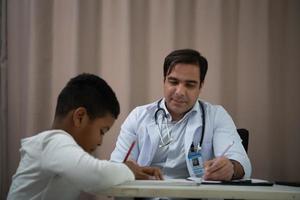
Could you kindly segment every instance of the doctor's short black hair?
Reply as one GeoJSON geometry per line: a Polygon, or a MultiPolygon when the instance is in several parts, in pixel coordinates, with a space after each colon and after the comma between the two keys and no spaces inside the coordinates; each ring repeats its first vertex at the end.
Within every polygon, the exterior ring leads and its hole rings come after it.
{"type": "Polygon", "coordinates": [[[167,75],[169,75],[172,71],[175,65],[179,63],[188,64],[194,64],[198,66],[199,66],[200,72],[200,84],[202,84],[205,78],[208,68],[208,63],[206,58],[201,55],[198,51],[191,49],[180,49],[172,52],[168,55],[166,57],[164,61],[164,82],[165,80],[167,75]]]}
{"type": "Polygon", "coordinates": [[[67,115],[70,111],[79,107],[84,107],[87,111],[88,116],[92,119],[103,117],[107,114],[111,114],[116,120],[120,112],[120,106],[116,96],[114,92],[108,84],[101,78],[93,74],[83,73],[71,79],[70,80],[60,93],[57,100],[57,104],[55,113],[55,117],[63,117],[67,115]]]}

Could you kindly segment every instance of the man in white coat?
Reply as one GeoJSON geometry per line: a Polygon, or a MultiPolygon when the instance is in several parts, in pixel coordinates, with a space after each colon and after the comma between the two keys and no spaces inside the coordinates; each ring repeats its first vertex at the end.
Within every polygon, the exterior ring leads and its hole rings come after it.
{"type": "Polygon", "coordinates": [[[251,164],[232,119],[222,106],[211,104],[198,99],[203,85],[208,66],[207,61],[199,52],[191,49],[180,49],[172,52],[165,58],[164,67],[164,98],[150,104],[135,108],[129,115],[123,124],[114,150],[111,156],[111,160],[117,162],[121,162],[134,140],[136,144],[131,152],[130,158],[136,161],[139,165],[159,167],[163,172],[165,178],[176,178],[201,177],[207,180],[228,180],[244,178],[249,178],[251,174],[251,164]]]}

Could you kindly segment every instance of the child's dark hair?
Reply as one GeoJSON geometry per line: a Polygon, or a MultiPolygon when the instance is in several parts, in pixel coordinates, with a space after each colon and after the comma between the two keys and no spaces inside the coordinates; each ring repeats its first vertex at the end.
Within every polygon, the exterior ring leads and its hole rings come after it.
{"type": "Polygon", "coordinates": [[[101,78],[95,75],[91,74],[83,73],[71,79],[63,89],[60,93],[57,100],[57,104],[56,108],[55,117],[63,117],[67,115],[70,111],[79,107],[83,107],[86,108],[88,116],[92,119],[94,119],[98,117],[102,117],[110,113],[115,118],[117,118],[120,112],[120,108],[119,103],[116,96],[114,92],[108,84],[101,78]]]}

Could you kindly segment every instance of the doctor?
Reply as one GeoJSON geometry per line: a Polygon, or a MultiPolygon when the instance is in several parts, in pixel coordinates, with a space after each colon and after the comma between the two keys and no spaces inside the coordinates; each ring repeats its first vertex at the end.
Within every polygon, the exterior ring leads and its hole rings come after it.
{"type": "Polygon", "coordinates": [[[234,123],[232,119],[222,106],[211,104],[198,99],[199,95],[204,84],[204,81],[208,66],[207,61],[199,52],[191,49],[180,49],[172,52],[165,58],[164,67],[164,98],[150,104],[135,108],[129,115],[123,124],[114,150],[111,156],[111,160],[117,162],[122,162],[132,143],[136,140],[136,144],[130,154],[130,158],[136,161],[139,165],[146,166],[153,166],[158,167],[163,171],[165,178],[173,178],[202,177],[207,180],[229,180],[243,178],[249,178],[251,174],[251,166],[250,161],[242,145],[234,123]]]}

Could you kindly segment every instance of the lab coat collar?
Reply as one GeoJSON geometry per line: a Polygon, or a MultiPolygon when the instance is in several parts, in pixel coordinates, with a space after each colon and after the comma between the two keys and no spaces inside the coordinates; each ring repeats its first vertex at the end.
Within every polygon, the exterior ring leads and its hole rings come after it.
{"type": "Polygon", "coordinates": [[[192,113],[191,112],[188,121],[187,128],[186,126],[185,140],[184,145],[185,143],[185,151],[186,155],[187,155],[194,138],[195,138],[195,134],[199,134],[195,132],[198,128],[200,130],[201,125],[202,127],[202,114],[199,102],[197,101],[194,106],[192,110],[196,111],[192,113]]]}
{"type": "Polygon", "coordinates": [[[155,121],[155,114],[157,110],[157,104],[160,100],[160,99],[152,103],[147,107],[147,110],[150,114],[151,112],[150,116],[152,115],[151,119],[152,117],[152,120],[150,122],[150,124],[155,123],[153,124],[157,123],[155,121]]]}
{"type": "Polygon", "coordinates": [[[159,148],[159,139],[160,141],[159,135],[159,131],[158,127],[154,121],[153,119],[153,122],[152,122],[147,125],[146,124],[147,133],[149,137],[150,141],[146,142],[149,144],[150,142],[150,144],[147,149],[149,149],[149,152],[147,152],[147,156],[143,159],[143,164],[146,165],[150,165],[151,162],[157,149],[159,148]]]}
{"type": "Polygon", "coordinates": [[[142,160],[143,165],[150,165],[151,162],[157,149],[158,148],[160,139],[159,134],[159,129],[155,121],[155,113],[157,110],[157,104],[159,100],[158,100],[150,104],[150,105],[147,109],[148,112],[150,113],[151,119],[147,125],[146,126],[147,134],[150,141],[146,142],[145,140],[146,143],[150,144],[148,148],[150,152],[147,152],[147,156],[142,160]]]}

